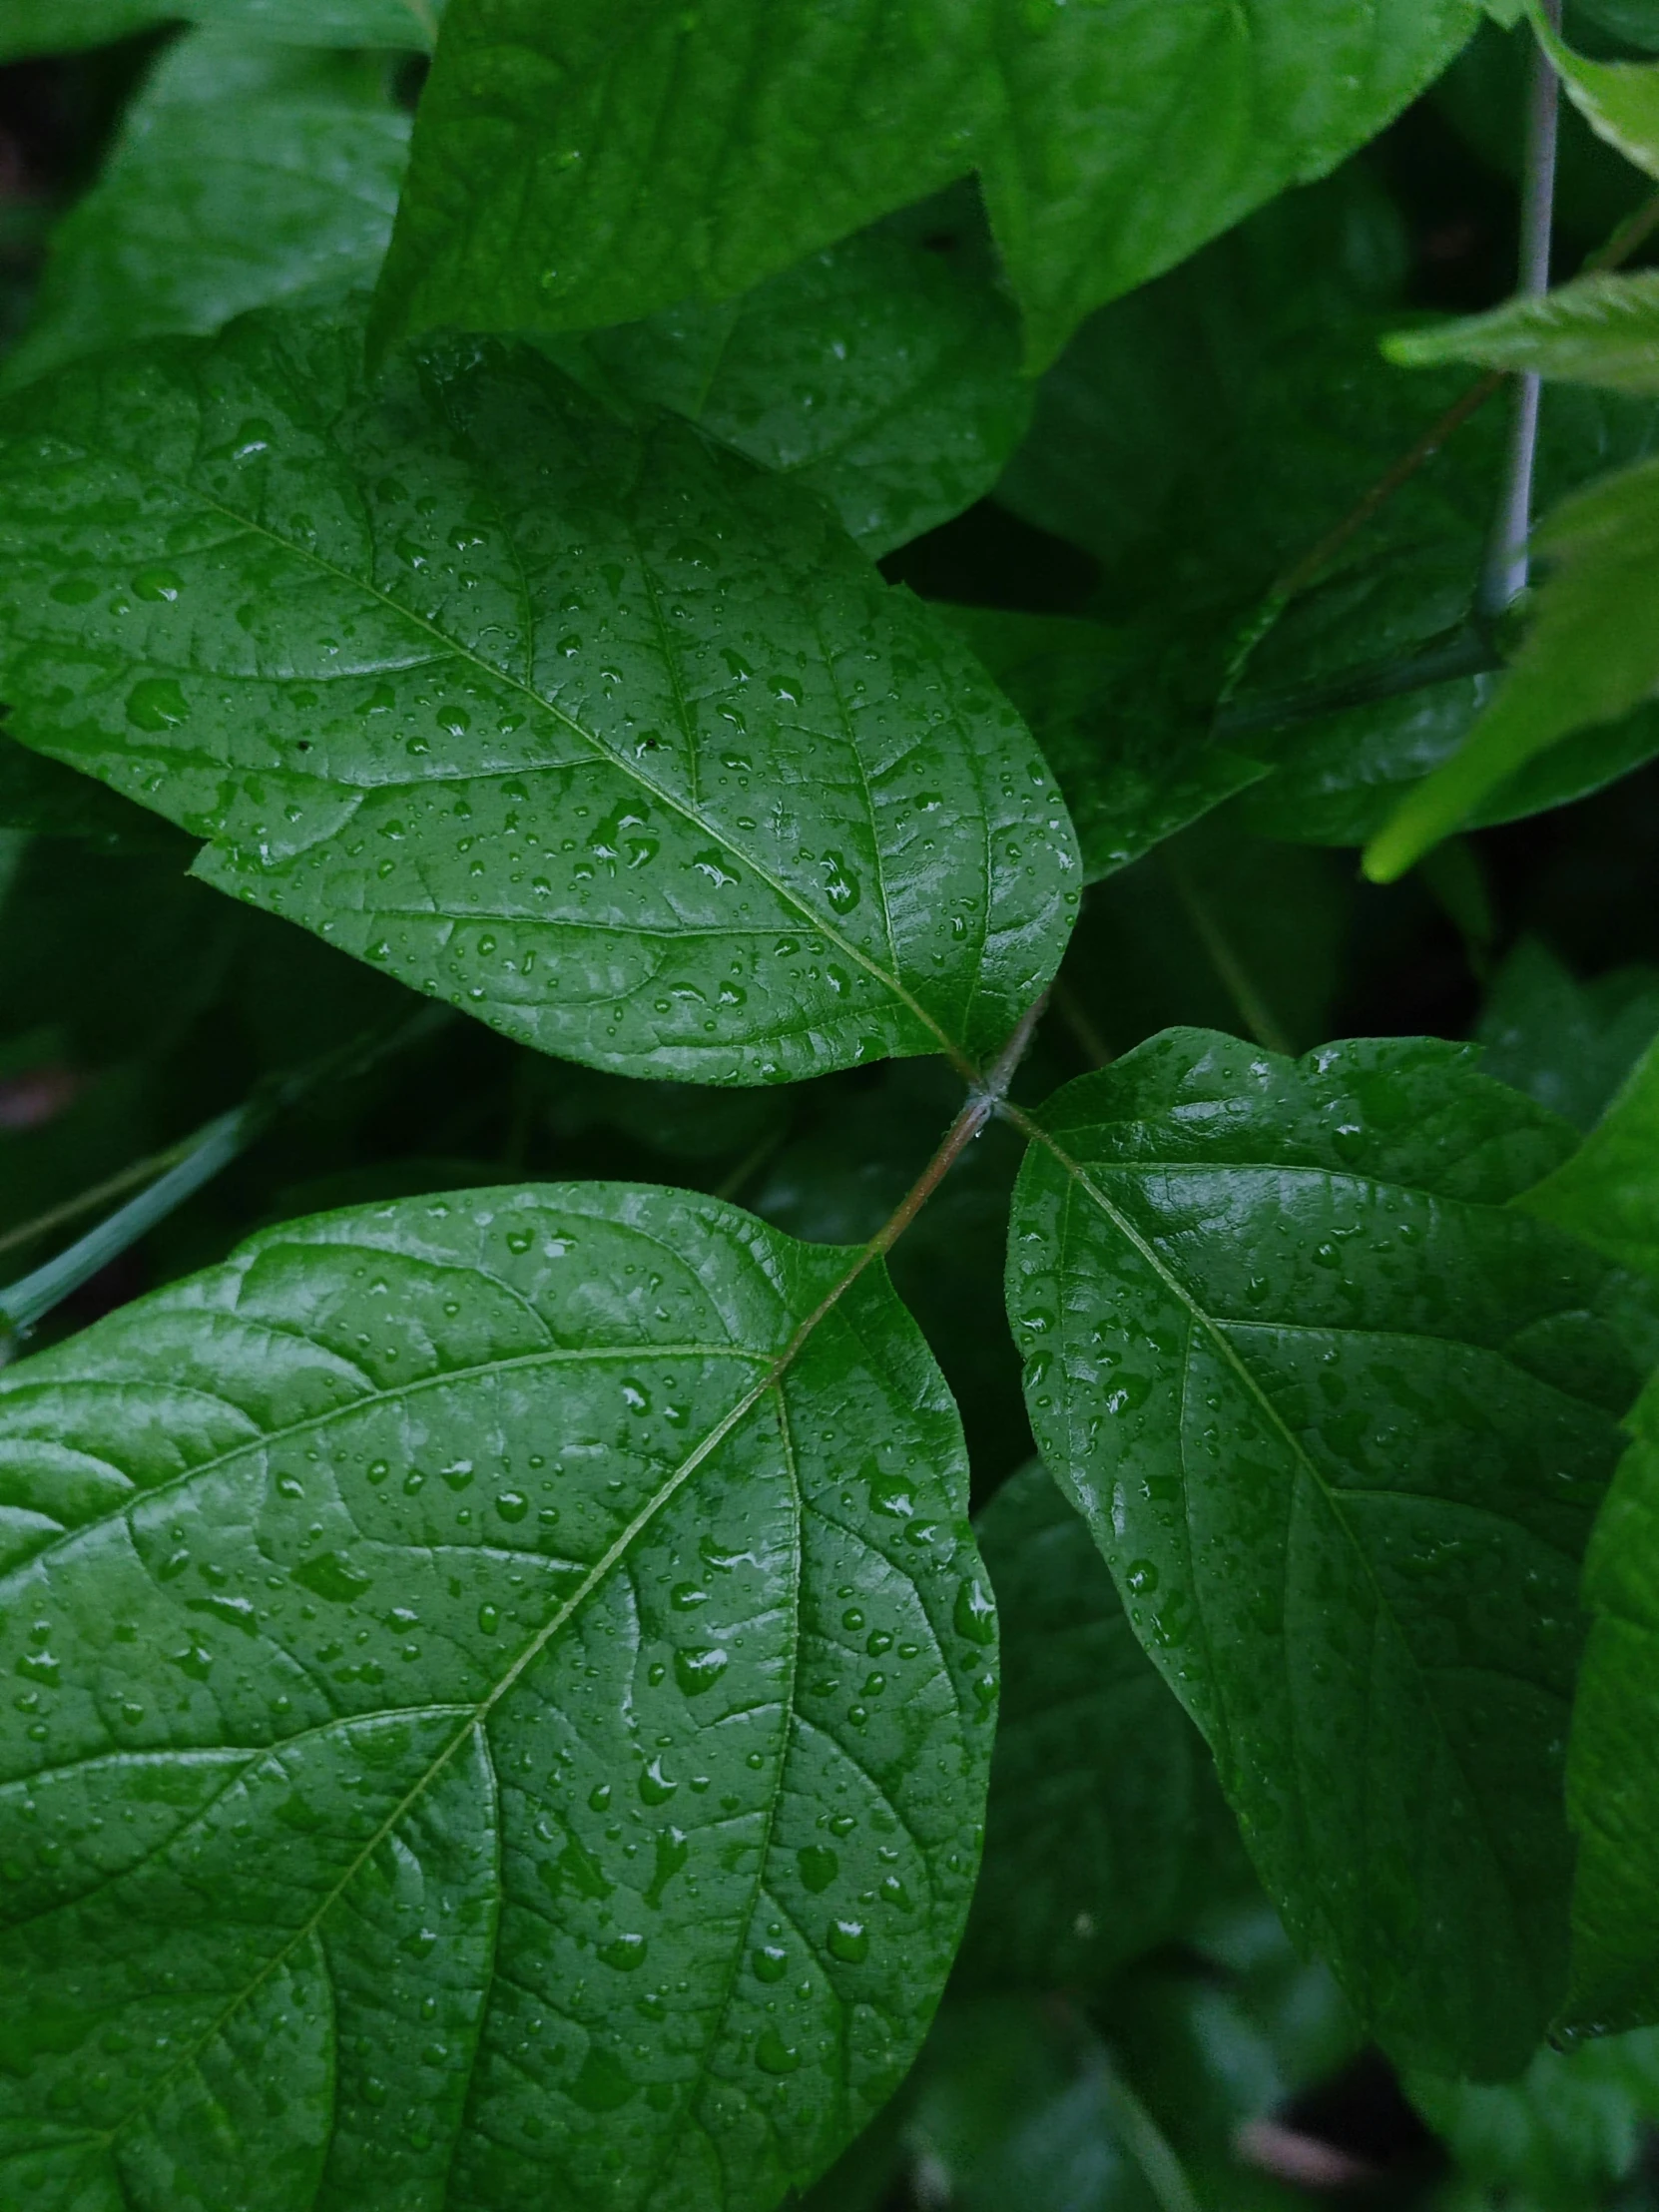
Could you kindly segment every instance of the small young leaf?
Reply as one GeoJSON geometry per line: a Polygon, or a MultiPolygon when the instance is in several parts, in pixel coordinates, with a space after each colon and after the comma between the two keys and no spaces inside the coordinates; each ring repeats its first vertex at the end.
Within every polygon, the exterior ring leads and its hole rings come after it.
{"type": "Polygon", "coordinates": [[[1291,184],[1324,175],[1406,105],[1454,55],[1478,20],[1474,0],[1384,0],[1378,17],[1357,18],[1349,0],[1268,0],[1247,18],[1224,6],[1170,8],[1133,0],[1021,18],[982,0],[910,0],[879,8],[755,0],[698,13],[658,0],[584,0],[550,11],[538,0],[454,0],[416,128],[412,173],[380,293],[378,324],[385,337],[441,325],[557,331],[634,319],[686,296],[730,296],[885,212],[978,168],[998,242],[1026,315],[1028,359],[1041,367],[1091,307],[1146,280],[1291,184]]]}
{"type": "Polygon", "coordinates": [[[1407,2082],[1411,2100],[1452,2152],[1462,2175],[1540,2212],[1589,2212],[1608,2203],[1610,2191],[1628,2176],[1641,2150],[1644,2124],[1659,2118],[1659,2031],[1624,2035],[1563,2052],[1542,2048],[1516,2083],[1487,2085],[1417,2076],[1407,2082]]]}
{"type": "Polygon", "coordinates": [[[8,0],[0,29],[0,62],[98,45],[179,19],[299,46],[430,51],[445,0],[8,0]]]}
{"type": "Polygon", "coordinates": [[[1591,1129],[1659,1029],[1659,968],[1631,965],[1581,984],[1537,938],[1525,938],[1506,959],[1493,978],[1474,1035],[1482,1048],[1481,1071],[1522,1091],[1584,1131],[1591,1129]]]}
{"type": "Polygon", "coordinates": [[[1379,881],[1394,880],[1441,838],[1465,825],[1491,794],[1573,732],[1618,718],[1659,693],[1659,463],[1649,461],[1596,484],[1561,507],[1537,535],[1537,550],[1549,569],[1530,626],[1495,699],[1461,749],[1404,799],[1366,850],[1366,871],[1379,881]]]}
{"type": "Polygon", "coordinates": [[[12,397],[0,419],[1,673],[15,734],[209,838],[195,872],[532,1044],[614,1069],[742,1082],[774,1080],[894,1053],[950,1051],[960,1064],[994,1051],[1054,969],[1076,903],[1079,868],[1064,806],[1027,733],[953,639],[908,594],[888,589],[816,499],[718,450],[673,418],[622,424],[528,349],[468,341],[403,361],[377,392],[362,386],[358,329],[323,315],[249,316],[214,341],[170,340],[70,369],[12,397]]]}
{"type": "MultiPolygon", "coordinates": [[[[581,375],[585,356],[631,394],[678,411],[750,458],[819,492],[872,555],[879,555],[954,516],[988,491],[1028,425],[1032,386],[1019,372],[1018,317],[1002,291],[948,228],[930,245],[888,227],[833,245],[739,298],[714,304],[692,299],[635,324],[546,345],[554,359],[581,375]]],[[[977,210],[939,210],[939,224],[963,228],[977,210]]]]}
{"type": "Polygon", "coordinates": [[[966,606],[940,606],[938,612],[965,636],[979,659],[1024,716],[1059,783],[1078,832],[1086,881],[1097,881],[1129,863],[1268,774],[1266,766],[1214,739],[1208,703],[1202,703],[1202,656],[1195,656],[1190,636],[1165,636],[1150,628],[1119,630],[1075,618],[966,606]]]}
{"type": "Polygon", "coordinates": [[[1659,2021],[1659,1381],[1650,1383],[1629,1419],[1631,1439],[1593,1533],[1583,1583],[1592,1621],[1573,1710],[1568,1759],[1568,1810],[1579,1848],[1572,1907],[1572,1972],[1567,2017],[1595,2034],[1659,2021]]]}
{"type": "Polygon", "coordinates": [[[5,362],[5,382],[17,385],[79,355],[165,331],[213,331],[246,309],[302,293],[370,283],[384,252],[406,156],[409,121],[383,99],[383,71],[368,77],[355,59],[260,45],[239,34],[201,32],[170,48],[133,106],[102,179],[56,232],[30,329],[5,362]]]}
{"type": "Polygon", "coordinates": [[[1471,1069],[1469,1050],[1426,1040],[1337,1044],[1292,1063],[1218,1036],[1174,1031],[1057,1094],[1038,1118],[1015,1204],[1008,1295],[1039,1448],[1096,1533],[1139,1636],[1206,1735],[1262,1876],[1302,1940],[1329,1959],[1363,2016],[1393,2051],[1432,2070],[1496,2074],[1523,2064],[1559,2001],[1565,1978],[1570,1846],[1560,1805],[1560,1750],[1580,1638],[1573,1586],[1635,1379],[1611,1328],[1590,1314],[1606,1271],[1584,1248],[1506,1205],[1570,1148],[1569,1128],[1471,1069]]]}
{"type": "Polygon", "coordinates": [[[1384,354],[1398,365],[1412,367],[1461,360],[1507,370],[1535,371],[1549,378],[1576,381],[1641,395],[1659,395],[1659,274],[1645,272],[1629,276],[1591,275],[1540,296],[1520,296],[1487,313],[1390,335],[1384,342],[1384,354]]]}
{"type": "Polygon", "coordinates": [[[1578,1151],[1519,1201],[1538,1218],[1556,1223],[1617,1263],[1659,1277],[1659,1045],[1651,1043],[1578,1151]]]}
{"type": "Polygon", "coordinates": [[[1221,1801],[1209,1752],[1140,1648],[1086,1525],[1035,1460],[1004,1484],[977,1519],[977,1533],[1002,1625],[1003,1686],[983,1865],[958,1973],[977,1983],[1032,1988],[1098,1989],[1124,1964],[1176,1934],[1233,1823],[1221,1801]]]}
{"type": "Polygon", "coordinates": [[[269,2212],[461,2201],[494,2212],[553,2198],[688,2212],[763,2210],[822,2170],[893,2088],[921,2042],[969,1901],[994,1713],[995,1630],[968,1524],[961,1434],[940,1379],[877,1266],[789,1240],[725,1205],[660,1190],[588,1184],[454,1194],[269,1229],[220,1268],[143,1301],[0,1378],[0,1446],[6,1469],[0,1806],[7,1968],[0,1994],[0,2196],[115,2203],[150,2212],[258,2200],[269,2212]]]}

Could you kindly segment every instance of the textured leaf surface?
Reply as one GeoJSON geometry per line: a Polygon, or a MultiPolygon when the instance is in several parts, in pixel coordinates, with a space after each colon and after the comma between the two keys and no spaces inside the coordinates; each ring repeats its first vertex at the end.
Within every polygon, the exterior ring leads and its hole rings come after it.
{"type": "Polygon", "coordinates": [[[164,331],[213,331],[246,309],[323,287],[345,288],[372,280],[387,242],[406,155],[409,119],[384,101],[382,75],[343,57],[305,56],[230,34],[204,31],[169,50],[131,111],[103,177],[57,231],[28,334],[4,363],[7,384],[22,383],[75,356],[164,331]]]}
{"type": "Polygon", "coordinates": [[[1530,627],[1495,699],[1459,750],[1401,803],[1367,850],[1367,871],[1382,881],[1397,877],[1440,838],[1462,827],[1496,790],[1571,734],[1592,725],[1609,724],[1659,694],[1659,463],[1648,462],[1592,486],[1555,513],[1534,540],[1547,569],[1530,627]]]}
{"type": "Polygon", "coordinates": [[[982,1870],[959,1970],[975,1981],[1029,1988],[1098,1989],[1122,1965],[1177,1933],[1232,1822],[1219,1798],[1211,1756],[1141,1649],[1087,1527],[1037,1461],[1005,1482],[977,1520],[977,1534],[1001,1619],[1003,1687],[982,1870]]]}
{"type": "Polygon", "coordinates": [[[1271,0],[1245,15],[1218,0],[1172,9],[1155,0],[1108,0],[1083,10],[1024,12],[985,0],[833,0],[749,1],[695,14],[656,0],[586,0],[551,11],[535,0],[456,0],[420,113],[411,179],[381,296],[387,333],[439,325],[558,330],[630,320],[687,295],[728,296],[895,207],[978,168],[999,245],[1026,314],[1031,359],[1045,362],[1089,308],[1169,267],[1286,186],[1325,174],[1405,105],[1456,52],[1478,19],[1472,0],[1388,0],[1358,18],[1349,0],[1271,0]]]}
{"type": "Polygon", "coordinates": [[[989,490],[1029,422],[1031,386],[1020,372],[1017,315],[962,232],[974,211],[943,208],[932,245],[879,229],[825,250],[738,299],[717,303],[689,300],[641,322],[567,342],[553,354],[576,372],[583,352],[629,392],[676,410],[769,469],[794,477],[829,501],[851,534],[877,556],[962,511],[989,490]]]}
{"type": "Polygon", "coordinates": [[[1507,370],[1532,370],[1550,378],[1589,383],[1641,395],[1659,394],[1659,273],[1639,273],[1633,276],[1593,275],[1538,297],[1518,297],[1485,314],[1393,335],[1384,346],[1389,358],[1408,367],[1461,359],[1507,370]]]}
{"type": "Polygon", "coordinates": [[[1407,2084],[1412,2102],[1453,2153],[1461,2173],[1490,2189],[1515,2192],[1515,2200],[1540,2212],[1595,2212],[1609,2201],[1609,2192],[1629,2175],[1641,2150],[1645,2123],[1659,2117],[1659,2034],[1639,2031],[1563,2052],[1542,2048],[1515,2083],[1482,2085],[1417,2077],[1407,2084]]]}
{"type": "Polygon", "coordinates": [[[815,497],[765,477],[666,416],[641,429],[616,421],[530,350],[473,344],[402,365],[378,392],[359,386],[359,332],[321,317],[249,317],[213,342],[175,340],[68,371],[14,397],[0,423],[3,673],[14,733],[211,839],[196,872],[531,1043],[609,1067],[731,1081],[775,1080],[893,1052],[989,1053],[1054,969],[1076,898],[1076,846],[1057,792],[1019,719],[915,600],[887,588],[815,497]]]}
{"type": "Polygon", "coordinates": [[[144,1301],[0,1380],[0,1463],[5,1467],[4,1989],[0,1996],[0,2193],[23,2200],[142,2208],[504,2207],[551,2200],[660,2207],[766,2207],[821,2168],[890,2090],[918,2046],[968,1904],[994,1707],[994,1614],[976,1570],[959,1427],[941,1381],[877,1267],[844,1287],[853,1253],[806,1248],[717,1202],[621,1185],[489,1191],[323,1217],[262,1233],[225,1266],[144,1301]]]}
{"type": "Polygon", "coordinates": [[[1630,1417],[1631,1440],[1593,1534],[1583,1583],[1592,1621],[1573,1712],[1568,1764],[1568,1806],[1579,1849],[1573,1903],[1571,2018],[1598,2032],[1659,2020],[1659,1383],[1650,1383],[1630,1417]]]}
{"type": "Polygon", "coordinates": [[[963,606],[940,609],[1024,716],[1059,782],[1078,833],[1086,880],[1096,881],[1134,860],[1267,774],[1266,766],[1213,738],[1210,715],[1194,699],[1192,638],[1113,628],[1070,617],[963,606]]]}
{"type": "Polygon", "coordinates": [[[1659,1277],[1659,1046],[1651,1043],[1578,1151],[1524,1198],[1527,1211],[1565,1228],[1622,1265],[1659,1277]]]}
{"type": "Polygon", "coordinates": [[[1635,1381],[1610,1329],[1591,1315],[1603,1269],[1583,1248],[1505,1205],[1568,1150],[1572,1133],[1552,1116],[1473,1072],[1466,1049],[1417,1040],[1332,1045],[1294,1064],[1204,1032],[1170,1032],[1049,1102],[1016,1195],[1008,1294],[1040,1449],[1095,1531],[1142,1641],[1205,1733],[1262,1875],[1304,1941],[1330,1959],[1361,2012],[1392,2048],[1437,2071],[1501,2072],[1525,2062],[1564,1987],[1570,1846],[1558,1804],[1561,1744],[1580,1638],[1574,1596],[1579,1558],[1635,1381]]]}
{"type": "Polygon", "coordinates": [[[445,0],[9,0],[0,27],[0,61],[81,48],[124,38],[154,25],[184,19],[295,45],[430,50],[445,0]]]}

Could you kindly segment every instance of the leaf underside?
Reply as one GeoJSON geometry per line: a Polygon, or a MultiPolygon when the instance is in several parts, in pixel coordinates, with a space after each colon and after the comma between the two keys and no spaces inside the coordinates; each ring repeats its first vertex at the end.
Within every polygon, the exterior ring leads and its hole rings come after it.
{"type": "Polygon", "coordinates": [[[1263,1878],[1303,1939],[1324,1954],[1387,2047],[1429,2070],[1495,2075],[1523,2064],[1563,1993],[1571,1852],[1559,1799],[1561,1750],[1580,1637],[1574,1585],[1589,1524],[1617,1450],[1616,1418],[1635,1386],[1623,1347],[1592,1309],[1606,1271],[1591,1254],[1504,1203],[1564,1156],[1573,1133],[1544,1110],[1473,1073],[1467,1049],[1422,1041],[1338,1044],[1293,1064],[1206,1032],[1174,1031],[1055,1097],[1021,1175],[1010,1251],[1009,1300],[1039,1448],[1096,1533],[1143,1643],[1205,1732],[1263,1878]]]}
{"type": "Polygon", "coordinates": [[[619,1071],[741,1082],[783,1080],[888,1054],[945,1051],[963,1066],[999,1045],[1057,965],[1077,898],[1076,844],[1057,790],[1026,730],[955,640],[905,593],[888,589],[816,499],[711,446],[674,418],[619,422],[531,350],[474,341],[403,363],[378,393],[362,387],[359,332],[322,314],[249,316],[214,341],[165,341],[72,368],[13,397],[0,418],[1,673],[16,735],[210,839],[196,872],[524,1041],[619,1071]]]}
{"type": "Polygon", "coordinates": [[[956,1943],[974,1873],[995,1699],[993,1611],[976,1572],[959,1425],[936,1370],[877,1266],[846,1282],[856,1254],[803,1246],[718,1202],[624,1185],[476,1191],[323,1217],[262,1233],[225,1265],[141,1302],[0,1380],[5,1714],[0,1809],[6,1971],[0,1997],[0,2197],[152,2212],[529,2205],[763,2208],[822,2168],[878,2106],[914,2056],[956,1943]]]}

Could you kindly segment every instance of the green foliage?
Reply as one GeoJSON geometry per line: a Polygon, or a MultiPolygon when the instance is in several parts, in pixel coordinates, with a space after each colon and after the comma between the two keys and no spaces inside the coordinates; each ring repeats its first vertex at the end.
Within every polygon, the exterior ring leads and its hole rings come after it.
{"type": "Polygon", "coordinates": [[[918,2044],[966,1908],[995,1702],[994,1617],[976,1570],[956,1417],[903,1310],[855,1254],[800,1247],[723,1206],[628,1187],[587,1185],[428,1199],[272,1230],[215,1272],[141,1303],[0,1384],[8,1488],[5,1673],[27,1685],[0,1795],[10,1884],[5,2048],[39,2054],[8,2087],[10,2189],[102,2188],[137,2206],[222,2201],[239,2189],[216,2114],[260,2044],[271,2094],[237,2113],[234,2160],[258,2159],[277,2205],[419,2198],[443,2178],[468,2195],[598,2187],[612,2203],[769,2205],[854,2133],[918,2044]],[[52,1986],[49,2042],[28,2041],[37,1975],[52,1986]]]}
{"type": "Polygon", "coordinates": [[[1651,183],[1656,0],[1567,0],[1559,38],[1529,0],[8,0],[0,80],[0,2212],[1655,2212],[1659,2205],[1659,380],[1651,183]],[[1566,75],[1550,296],[1502,303],[1539,155],[1537,27],[1566,75]],[[1504,604],[1530,470],[1535,589],[1504,604]],[[1499,381],[1546,377],[1534,451],[1499,381]]]}
{"type": "Polygon", "coordinates": [[[1545,1112],[1470,1072],[1457,1050],[1421,1043],[1336,1046],[1292,1064],[1202,1032],[1170,1032],[1109,1071],[1068,1086],[1042,1111],[1015,1202],[1008,1299],[1039,1448],[1096,1533],[1141,1640],[1208,1738],[1257,1865],[1293,1927],[1329,1958],[1361,2012],[1393,2049],[1440,2070],[1498,2075],[1523,2061],[1563,1995],[1570,1849],[1555,1790],[1577,1652],[1573,1570],[1608,1472],[1633,1378],[1610,1329],[1592,1316],[1601,1271],[1566,1240],[1505,1205],[1570,1150],[1571,1133],[1545,1112]]]}

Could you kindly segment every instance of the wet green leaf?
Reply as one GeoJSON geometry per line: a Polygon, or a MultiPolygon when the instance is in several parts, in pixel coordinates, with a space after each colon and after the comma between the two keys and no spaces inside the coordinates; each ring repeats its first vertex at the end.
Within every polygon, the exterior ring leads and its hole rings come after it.
{"type": "Polygon", "coordinates": [[[0,1998],[0,2190],[159,2212],[244,2201],[251,2176],[269,2212],[458,2201],[506,2208],[555,2194],[642,2208],[767,2207],[824,2168],[893,2087],[920,2042],[968,1905],[994,1714],[994,1622],[962,1597],[985,1587],[967,1522],[961,1434],[943,1384],[877,1266],[799,1245],[726,1206],[660,1190],[594,1185],[475,1191],[270,1229],[221,1267],[138,1304],[0,1379],[5,1490],[3,1904],[8,1968],[0,1998]]]}
{"type": "Polygon", "coordinates": [[[959,1971],[976,1984],[1086,1991],[1100,1988],[1118,1968],[1181,1930],[1234,1825],[1219,1797],[1211,1755],[1140,1648],[1088,1529],[1036,1461],[1006,1482],[977,1519],[977,1533],[1002,1625],[1003,1688],[983,1865],[959,1971]]]}
{"type": "Polygon", "coordinates": [[[690,299],[639,323],[548,344],[553,357],[576,372],[599,370],[630,394],[673,408],[752,459],[815,490],[836,510],[848,532],[878,556],[959,512],[988,491],[1028,424],[1031,386],[1019,371],[1018,320],[974,235],[983,228],[976,208],[951,197],[910,238],[887,226],[832,245],[737,299],[714,303],[690,299]]]}
{"type": "Polygon", "coordinates": [[[406,155],[409,120],[384,99],[383,71],[364,72],[358,59],[266,46],[234,33],[201,32],[170,48],[132,108],[101,180],[57,230],[29,331],[5,361],[5,382],[18,385],[80,355],[163,331],[213,331],[249,307],[371,281],[385,249],[406,155]]]}
{"type": "Polygon", "coordinates": [[[209,838],[195,872],[526,1041],[614,1069],[742,1082],[780,1079],[895,1052],[988,1056],[1056,966],[1077,896],[1076,845],[1058,794],[1024,728],[951,637],[907,594],[887,588],[813,496],[763,475],[666,416],[642,428],[617,421],[530,350],[469,341],[403,362],[378,392],[362,388],[358,330],[323,315],[246,317],[215,341],[171,340],[68,370],[11,398],[0,421],[1,650],[14,734],[209,838]]]}
{"type": "Polygon", "coordinates": [[[445,0],[9,0],[0,27],[0,61],[97,45],[180,19],[295,45],[417,50],[430,50],[445,0]]]}
{"type": "Polygon", "coordinates": [[[881,9],[752,1],[707,12],[646,0],[622,7],[586,0],[550,12],[536,0],[455,0],[417,126],[412,174],[381,292],[380,323],[387,335],[439,325],[558,330],[630,320],[688,295],[727,297],[903,203],[978,169],[999,246],[1026,315],[1029,358],[1041,366],[1089,309],[1167,268],[1288,185],[1326,174],[1397,112],[1450,60],[1478,20],[1472,0],[1385,0],[1379,16],[1361,21],[1346,0],[1273,0],[1246,17],[1223,5],[1172,8],[1125,0],[1072,11],[998,10],[986,0],[911,0],[881,9]]]}
{"type": "Polygon", "coordinates": [[[1567,1125],[1473,1070],[1466,1048],[1409,1039],[1328,1046],[1295,1064],[1203,1031],[1157,1038],[1111,1069],[1069,1085],[1043,1109],[1015,1201],[1008,1297],[1039,1448],[1096,1533],[1142,1642],[1208,1738],[1257,1867],[1300,1939],[1329,1959],[1362,2015],[1392,2051],[1433,2070],[1495,2075],[1523,2064],[1564,1991],[1570,1847],[1559,1802],[1561,1746],[1580,1640],[1577,1567],[1636,1378],[1611,1328],[1591,1314],[1605,1271],[1584,1248],[1506,1204],[1571,1148],[1567,1125]]]}

